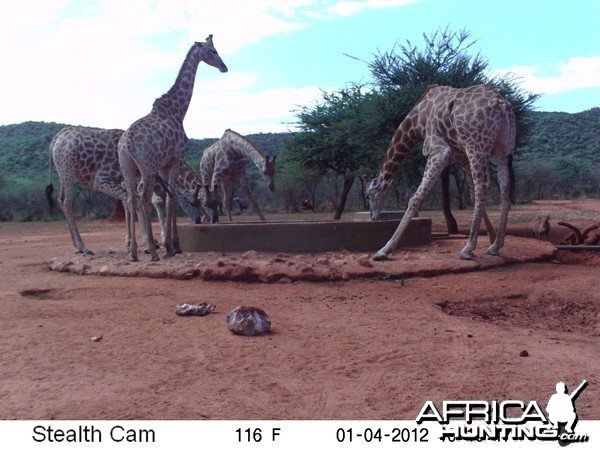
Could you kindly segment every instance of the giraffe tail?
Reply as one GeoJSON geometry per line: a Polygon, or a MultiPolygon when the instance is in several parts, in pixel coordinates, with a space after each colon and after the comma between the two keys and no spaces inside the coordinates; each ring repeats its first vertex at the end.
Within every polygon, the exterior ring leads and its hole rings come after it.
{"type": "Polygon", "coordinates": [[[45,189],[45,195],[47,199],[49,206],[49,212],[52,216],[54,212],[55,202],[52,195],[54,191],[54,187],[52,183],[52,167],[53,163],[52,158],[52,143],[49,152],[49,183],[45,189]]]}
{"type": "Polygon", "coordinates": [[[154,176],[155,182],[159,184],[166,193],[172,198],[173,196],[172,192],[167,182],[157,173],[154,176]]]}
{"type": "Polygon", "coordinates": [[[508,157],[509,180],[509,190],[510,200],[512,204],[516,204],[515,189],[515,177],[513,165],[513,156],[511,153],[508,157]]]}
{"type": "Polygon", "coordinates": [[[50,184],[46,186],[45,190],[45,194],[48,201],[50,215],[53,215],[54,212],[55,202],[52,196],[54,189],[54,185],[50,184]]]}

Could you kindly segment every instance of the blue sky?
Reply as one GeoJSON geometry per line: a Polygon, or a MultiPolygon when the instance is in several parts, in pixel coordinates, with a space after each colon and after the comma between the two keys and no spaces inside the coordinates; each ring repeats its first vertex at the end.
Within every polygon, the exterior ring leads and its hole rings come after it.
{"type": "Polygon", "coordinates": [[[294,110],[300,105],[309,105],[322,96],[320,91],[342,88],[349,82],[369,82],[367,64],[347,57],[346,53],[368,61],[375,52],[391,50],[396,42],[422,44],[422,35],[448,26],[452,30],[468,29],[477,41],[475,47],[489,62],[489,69],[495,73],[511,72],[519,76],[524,89],[543,95],[537,104],[538,110],[576,112],[600,106],[600,0],[291,0],[205,0],[107,0],[87,1],[61,0],[4,2],[0,16],[0,51],[4,58],[0,75],[0,124],[39,120],[112,128],[125,128],[149,111],[154,99],[170,89],[189,46],[213,33],[215,45],[230,70],[225,75],[202,63],[198,71],[194,96],[184,125],[190,138],[217,137],[228,127],[242,133],[294,130],[294,110]]]}

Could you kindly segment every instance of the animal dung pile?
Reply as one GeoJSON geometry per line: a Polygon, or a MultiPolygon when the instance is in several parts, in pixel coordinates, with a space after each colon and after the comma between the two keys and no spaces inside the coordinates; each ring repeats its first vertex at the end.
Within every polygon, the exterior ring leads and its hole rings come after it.
{"type": "Polygon", "coordinates": [[[182,316],[204,316],[211,312],[215,310],[216,306],[208,303],[185,303],[177,306],[175,311],[177,315],[182,316]]]}
{"type": "Polygon", "coordinates": [[[256,336],[268,332],[271,325],[271,319],[264,310],[254,307],[239,306],[230,311],[227,317],[227,325],[229,330],[234,333],[249,336],[256,336]]]}

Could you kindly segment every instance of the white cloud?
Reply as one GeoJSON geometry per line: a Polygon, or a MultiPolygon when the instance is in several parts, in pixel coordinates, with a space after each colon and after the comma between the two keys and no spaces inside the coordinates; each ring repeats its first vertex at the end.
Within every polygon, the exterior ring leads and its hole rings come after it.
{"type": "Polygon", "coordinates": [[[545,94],[553,94],[577,89],[595,87],[600,87],[600,56],[592,57],[573,57],[566,61],[549,66],[538,65],[534,66],[518,66],[508,69],[503,69],[493,72],[499,75],[511,73],[518,77],[522,87],[534,93],[545,94]]]}
{"type": "Polygon", "coordinates": [[[381,9],[407,5],[413,3],[420,1],[418,0],[366,0],[362,1],[356,0],[342,0],[327,8],[327,11],[336,15],[345,16],[355,15],[365,10],[374,9],[381,9]]]}
{"type": "Polygon", "coordinates": [[[194,98],[185,120],[186,133],[191,137],[219,137],[226,128],[231,128],[238,132],[245,134],[256,132],[283,132],[294,128],[295,119],[293,111],[302,105],[310,105],[322,96],[321,88],[314,86],[299,88],[291,88],[287,87],[267,89],[257,93],[226,91],[207,91],[201,86],[194,92],[194,98]]]}
{"type": "MultiPolygon", "coordinates": [[[[269,36],[294,32],[321,18],[357,13],[365,9],[384,8],[407,4],[416,0],[368,0],[362,1],[282,0],[87,0],[21,0],[3,9],[0,19],[0,53],[3,59],[3,69],[0,73],[0,124],[34,120],[40,120],[116,128],[124,128],[149,111],[154,99],[165,92],[174,80],[191,40],[203,40],[209,34],[214,34],[216,46],[226,63],[229,56],[269,36]]],[[[257,93],[258,74],[230,73],[225,76],[212,69],[201,68],[191,109],[190,134],[199,137],[222,132],[221,128],[241,124],[240,132],[282,130],[289,128],[284,122],[293,120],[289,109],[309,103],[321,94],[317,87],[292,87],[278,86],[257,93]],[[196,126],[202,116],[204,123],[214,123],[214,128],[196,126]],[[204,112],[193,117],[197,102],[204,112]],[[198,92],[208,92],[203,99],[198,92]]]]}

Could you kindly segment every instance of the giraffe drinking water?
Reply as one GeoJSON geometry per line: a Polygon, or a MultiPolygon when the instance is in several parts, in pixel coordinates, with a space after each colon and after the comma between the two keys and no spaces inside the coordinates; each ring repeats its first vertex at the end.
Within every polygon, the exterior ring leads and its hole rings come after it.
{"type": "Polygon", "coordinates": [[[367,190],[373,217],[378,215],[387,189],[411,148],[419,142],[424,141],[423,154],[428,158],[423,178],[416,192],[409,201],[407,210],[394,234],[381,250],[377,252],[374,259],[384,261],[397,246],[410,221],[414,217],[442,171],[451,161],[466,158],[473,179],[474,207],[473,218],[468,241],[459,254],[460,259],[471,259],[476,246],[481,218],[485,211],[485,204],[491,185],[489,166],[490,156],[495,155],[501,195],[500,221],[496,238],[486,253],[496,256],[504,243],[510,200],[510,168],[516,135],[515,117],[510,103],[488,85],[478,85],[460,89],[443,86],[430,86],[421,98],[400,124],[393,137],[376,178],[372,180],[367,190]]]}
{"type": "Polygon", "coordinates": [[[239,180],[242,189],[246,197],[262,221],[266,220],[250,189],[248,177],[246,173],[246,165],[251,161],[258,169],[267,184],[270,191],[274,193],[275,187],[274,181],[276,156],[270,157],[263,154],[253,142],[228,128],[218,141],[204,150],[200,165],[200,174],[204,184],[208,184],[213,190],[220,185],[223,193],[223,206],[231,222],[231,188],[234,180],[239,180]]]}

